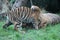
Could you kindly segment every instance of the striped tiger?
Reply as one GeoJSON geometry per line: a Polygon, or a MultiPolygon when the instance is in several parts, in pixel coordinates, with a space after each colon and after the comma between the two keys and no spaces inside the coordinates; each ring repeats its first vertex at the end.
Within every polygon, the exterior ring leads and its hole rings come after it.
{"type": "Polygon", "coordinates": [[[17,8],[7,12],[6,14],[7,16],[7,24],[6,22],[3,26],[3,28],[6,28],[13,23],[14,25],[14,29],[17,30],[18,30],[18,28],[22,26],[22,23],[32,23],[33,25],[34,28],[35,26],[35,29],[38,29],[38,23],[39,25],[38,21],[39,23],[39,19],[38,19],[40,11],[39,12],[35,12],[39,10],[37,10],[26,7],[22,7],[24,6],[17,8]],[[33,11],[34,10],[36,11],[33,11]]]}

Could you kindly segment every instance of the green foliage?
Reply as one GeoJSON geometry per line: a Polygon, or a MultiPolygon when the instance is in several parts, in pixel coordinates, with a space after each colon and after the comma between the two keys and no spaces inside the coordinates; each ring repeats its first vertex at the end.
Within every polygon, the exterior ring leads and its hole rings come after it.
{"type": "Polygon", "coordinates": [[[2,27],[2,26],[4,23],[5,22],[0,22],[0,40],[60,40],[60,24],[54,25],[52,26],[50,25],[45,28],[42,28],[38,30],[31,29],[27,29],[29,30],[25,33],[20,32],[16,31],[14,31],[14,29],[12,28],[14,28],[12,24],[8,29],[4,30],[2,27]]]}
{"type": "Polygon", "coordinates": [[[9,2],[13,4],[15,1],[16,0],[9,0],[11,1],[9,2]]]}
{"type": "Polygon", "coordinates": [[[5,20],[6,20],[6,17],[2,16],[0,16],[0,21],[5,20]]]}

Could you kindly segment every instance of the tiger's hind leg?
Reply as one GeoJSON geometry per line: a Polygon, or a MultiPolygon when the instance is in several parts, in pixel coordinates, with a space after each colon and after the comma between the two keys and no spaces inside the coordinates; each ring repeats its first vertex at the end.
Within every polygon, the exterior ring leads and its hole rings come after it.
{"type": "Polygon", "coordinates": [[[9,21],[7,21],[3,26],[4,30],[5,29],[9,26],[13,24],[9,21]]]}

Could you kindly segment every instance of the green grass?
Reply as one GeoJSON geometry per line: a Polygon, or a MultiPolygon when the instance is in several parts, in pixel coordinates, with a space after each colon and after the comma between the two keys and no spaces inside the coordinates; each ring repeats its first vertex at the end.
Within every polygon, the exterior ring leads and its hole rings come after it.
{"type": "Polygon", "coordinates": [[[12,24],[7,30],[6,28],[6,30],[2,28],[2,27],[4,23],[5,22],[0,22],[0,40],[60,40],[60,24],[58,24],[51,26],[52,25],[45,27],[47,28],[42,28],[38,30],[30,29],[28,29],[28,31],[24,33],[16,31],[12,28],[14,28],[12,24]]]}

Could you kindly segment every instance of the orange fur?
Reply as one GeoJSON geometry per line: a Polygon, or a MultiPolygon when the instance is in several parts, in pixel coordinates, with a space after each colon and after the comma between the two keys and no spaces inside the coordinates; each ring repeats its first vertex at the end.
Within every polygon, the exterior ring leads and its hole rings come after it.
{"type": "Polygon", "coordinates": [[[39,25],[39,27],[43,27],[47,25],[48,24],[55,24],[60,22],[60,16],[56,14],[50,13],[41,13],[41,10],[38,6],[34,6],[34,4],[31,8],[33,12],[34,11],[35,14],[36,12],[35,18],[37,18],[37,16],[36,16],[37,14],[39,18],[37,19],[40,20],[39,25]]]}
{"type": "Polygon", "coordinates": [[[41,13],[39,18],[41,22],[40,26],[39,27],[47,26],[47,24],[55,24],[60,22],[60,16],[56,14],[48,13],[41,13]]]}

